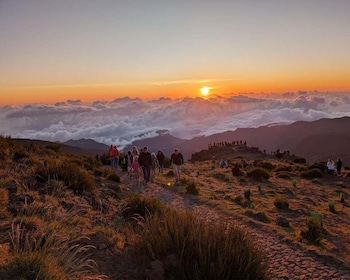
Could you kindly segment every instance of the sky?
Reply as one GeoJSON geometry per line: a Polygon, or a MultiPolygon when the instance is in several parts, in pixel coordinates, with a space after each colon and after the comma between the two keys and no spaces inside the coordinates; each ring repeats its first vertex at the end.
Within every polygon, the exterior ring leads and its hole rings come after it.
{"type": "Polygon", "coordinates": [[[159,129],[168,129],[173,136],[188,138],[244,127],[256,127],[273,123],[289,123],[300,120],[310,121],[326,117],[332,118],[350,115],[350,16],[350,0],[308,0],[301,1],[283,0],[172,1],[156,0],[102,0],[0,0],[0,135],[9,135],[13,137],[60,141],[72,139],[89,138],[108,144],[125,145],[136,139],[154,136],[159,129]],[[207,96],[200,93],[203,87],[207,87],[207,96]]]}
{"type": "Polygon", "coordinates": [[[307,0],[303,1],[281,0],[174,1],[152,0],[102,0],[0,0],[0,104],[51,103],[75,99],[90,101],[101,99],[110,101],[124,96],[149,98],[162,97],[178,98],[200,96],[200,87],[209,86],[211,95],[226,95],[257,92],[322,91],[350,91],[350,19],[348,15],[350,0],[307,0]]]}

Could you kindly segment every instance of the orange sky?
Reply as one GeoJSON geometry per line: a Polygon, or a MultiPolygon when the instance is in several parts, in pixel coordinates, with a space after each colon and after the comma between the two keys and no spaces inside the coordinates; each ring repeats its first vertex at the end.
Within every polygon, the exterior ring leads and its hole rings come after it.
{"type": "Polygon", "coordinates": [[[125,96],[145,98],[169,97],[176,98],[200,96],[200,88],[204,86],[211,87],[211,95],[271,92],[276,93],[303,91],[350,91],[350,18],[348,14],[350,1],[337,1],[336,5],[331,1],[317,0],[301,1],[258,1],[253,5],[243,0],[225,1],[218,5],[216,1],[155,1],[153,6],[144,1],[111,1],[102,4],[98,1],[92,1],[87,6],[83,0],[69,1],[40,2],[24,1],[0,1],[0,38],[6,38],[0,41],[0,105],[34,103],[61,102],[69,99],[86,101],[101,100],[111,100],[125,96]]]}
{"type": "Polygon", "coordinates": [[[219,95],[223,96],[252,93],[279,93],[303,91],[328,91],[332,92],[345,91],[349,91],[350,87],[349,82],[347,77],[338,75],[338,76],[313,77],[308,76],[303,79],[300,77],[293,79],[278,77],[276,81],[272,79],[268,80],[263,78],[259,79],[228,81],[227,82],[211,80],[210,79],[199,81],[185,81],[161,84],[143,84],[129,85],[107,84],[58,86],[24,87],[12,88],[10,87],[1,89],[0,105],[35,103],[51,103],[60,102],[68,100],[80,100],[86,102],[101,100],[111,100],[126,96],[133,98],[137,97],[146,99],[151,98],[168,97],[173,99],[177,98],[192,97],[201,97],[200,88],[204,86],[211,87],[209,96],[219,95]]]}

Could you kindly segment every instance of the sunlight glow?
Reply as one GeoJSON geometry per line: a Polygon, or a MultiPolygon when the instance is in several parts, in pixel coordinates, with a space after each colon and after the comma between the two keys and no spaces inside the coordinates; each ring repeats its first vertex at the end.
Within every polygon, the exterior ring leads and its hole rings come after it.
{"type": "Polygon", "coordinates": [[[200,90],[203,97],[208,97],[210,89],[212,88],[206,86],[204,88],[203,86],[200,90]]]}

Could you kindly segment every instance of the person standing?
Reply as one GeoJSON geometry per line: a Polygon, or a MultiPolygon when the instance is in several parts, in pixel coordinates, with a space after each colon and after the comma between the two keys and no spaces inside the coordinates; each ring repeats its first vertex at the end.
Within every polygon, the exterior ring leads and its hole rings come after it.
{"type": "Polygon", "coordinates": [[[159,172],[162,173],[164,169],[164,163],[165,157],[162,151],[158,151],[157,156],[156,155],[159,165],[159,172]]]}
{"type": "Polygon", "coordinates": [[[150,180],[150,171],[152,163],[152,158],[150,152],[149,152],[147,147],[145,146],[142,150],[139,156],[138,161],[143,171],[144,178],[146,185],[150,180]]]}
{"type": "Polygon", "coordinates": [[[110,145],[109,152],[109,156],[111,163],[111,168],[114,169],[114,163],[113,159],[114,153],[114,149],[113,145],[110,145]]]}
{"type": "Polygon", "coordinates": [[[340,158],[338,158],[336,163],[337,175],[340,176],[341,176],[341,174],[342,162],[340,158]]]}
{"type": "Polygon", "coordinates": [[[127,168],[128,176],[130,173],[130,171],[133,160],[133,156],[130,150],[127,153],[127,154],[124,159],[125,163],[125,164],[127,168]]]}
{"type": "Polygon", "coordinates": [[[334,162],[333,160],[329,158],[327,162],[328,174],[329,174],[333,175],[334,173],[334,162]]]}
{"type": "Polygon", "coordinates": [[[120,154],[118,148],[115,146],[114,145],[113,152],[113,167],[114,169],[118,169],[119,163],[119,158],[120,154]]]}
{"type": "Polygon", "coordinates": [[[176,148],[171,156],[170,161],[170,165],[174,166],[173,167],[174,172],[176,180],[177,181],[181,180],[180,179],[181,171],[181,166],[184,162],[183,155],[180,153],[178,148],[176,148]]]}
{"type": "Polygon", "coordinates": [[[151,154],[152,159],[151,172],[151,179],[152,183],[155,177],[156,171],[156,169],[160,169],[160,166],[157,158],[155,153],[153,151],[151,154]]]}
{"type": "Polygon", "coordinates": [[[139,185],[140,183],[140,179],[141,177],[140,172],[141,174],[141,169],[140,165],[138,161],[138,156],[135,156],[133,162],[131,164],[130,172],[129,177],[130,175],[130,181],[135,173],[135,175],[137,179],[139,185]]]}
{"type": "Polygon", "coordinates": [[[139,156],[140,153],[139,152],[138,148],[135,146],[134,145],[131,152],[133,157],[136,158],[134,157],[139,156]]]}

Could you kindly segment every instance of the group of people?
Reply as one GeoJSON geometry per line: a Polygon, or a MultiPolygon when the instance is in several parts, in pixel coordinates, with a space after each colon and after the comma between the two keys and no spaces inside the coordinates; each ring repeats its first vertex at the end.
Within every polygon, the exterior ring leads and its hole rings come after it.
{"type": "Polygon", "coordinates": [[[340,158],[337,159],[336,163],[334,163],[334,162],[330,157],[327,162],[327,164],[328,174],[332,174],[332,176],[335,172],[335,167],[337,171],[337,175],[340,176],[341,176],[341,174],[342,162],[340,158]]]}
{"type": "MultiPolygon", "coordinates": [[[[156,171],[157,169],[160,174],[164,171],[165,156],[162,151],[158,151],[157,154],[153,152],[151,154],[148,150],[148,147],[143,147],[140,151],[135,145],[132,149],[128,151],[124,158],[129,178],[136,177],[140,183],[141,175],[143,175],[145,184],[146,184],[155,177],[156,171]]],[[[170,160],[170,164],[173,168],[176,180],[176,181],[180,180],[181,166],[184,162],[183,155],[180,153],[178,148],[176,148],[171,156],[170,160]]],[[[110,155],[112,169],[117,169],[119,164],[119,160],[120,154],[116,146],[111,145],[109,152],[109,157],[110,155]]]]}

